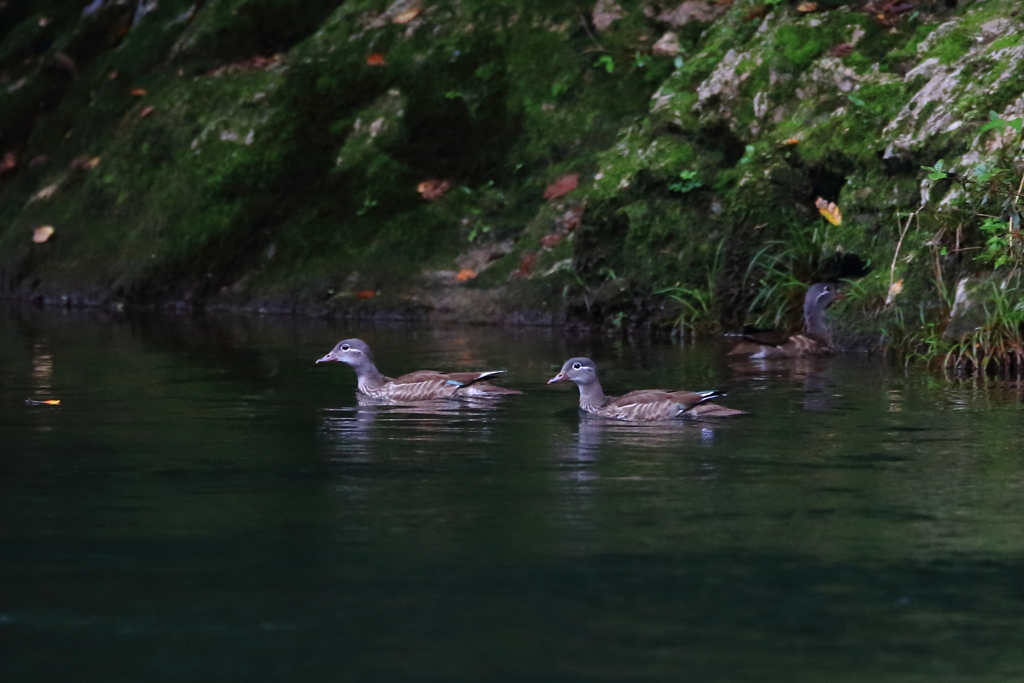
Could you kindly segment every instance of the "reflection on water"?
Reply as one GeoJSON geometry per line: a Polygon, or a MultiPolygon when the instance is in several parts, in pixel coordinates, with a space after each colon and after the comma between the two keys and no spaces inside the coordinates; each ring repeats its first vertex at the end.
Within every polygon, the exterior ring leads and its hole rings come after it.
{"type": "Polygon", "coordinates": [[[1024,429],[1021,384],[985,381],[963,383],[861,357],[735,362],[714,345],[680,347],[566,339],[554,330],[430,329],[271,319],[209,319],[4,309],[0,319],[0,677],[5,681],[207,680],[505,680],[900,681],[1016,681],[1024,672],[1024,526],[1024,429]],[[527,393],[502,399],[387,406],[358,399],[352,372],[320,372],[312,362],[340,338],[365,338],[385,372],[394,376],[426,366],[458,370],[506,368],[502,383],[527,393]],[[646,386],[719,388],[749,416],[633,425],[578,413],[576,392],[544,385],[565,357],[594,357],[611,395],[646,386]],[[26,405],[25,400],[61,399],[59,407],[26,405]]]}
{"type": "Polygon", "coordinates": [[[827,411],[836,408],[841,395],[837,387],[828,377],[829,368],[834,364],[834,359],[814,357],[783,360],[744,358],[730,362],[730,367],[737,376],[747,379],[752,387],[759,385],[763,389],[770,387],[779,380],[786,380],[801,387],[804,393],[803,409],[809,411],[827,411]]]}
{"type": "Polygon", "coordinates": [[[334,446],[334,451],[340,459],[369,459],[374,438],[441,444],[450,438],[464,438],[471,435],[486,441],[503,399],[485,399],[469,398],[402,403],[391,400],[377,399],[356,391],[355,406],[346,408],[323,408],[322,432],[328,442],[334,446]]]}

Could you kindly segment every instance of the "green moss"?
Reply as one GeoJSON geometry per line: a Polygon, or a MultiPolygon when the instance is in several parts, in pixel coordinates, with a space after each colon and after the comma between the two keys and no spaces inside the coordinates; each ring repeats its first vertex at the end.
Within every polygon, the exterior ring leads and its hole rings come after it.
{"type": "Polygon", "coordinates": [[[781,52],[782,65],[790,64],[793,71],[799,71],[805,68],[821,54],[827,46],[823,41],[820,32],[811,27],[800,25],[783,25],[775,32],[777,45],[781,52]]]}

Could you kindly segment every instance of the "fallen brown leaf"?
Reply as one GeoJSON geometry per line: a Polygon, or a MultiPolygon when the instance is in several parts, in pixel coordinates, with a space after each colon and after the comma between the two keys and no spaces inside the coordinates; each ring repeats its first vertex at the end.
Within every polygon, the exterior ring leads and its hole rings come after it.
{"type": "Polygon", "coordinates": [[[71,161],[70,166],[73,170],[82,172],[90,170],[96,167],[100,161],[100,157],[92,157],[80,156],[82,157],[77,157],[71,161]]]}
{"type": "Polygon", "coordinates": [[[575,207],[568,210],[558,219],[555,222],[556,229],[561,232],[569,232],[577,228],[581,224],[582,211],[582,207],[575,207]]]}
{"type": "Polygon", "coordinates": [[[372,66],[382,66],[387,64],[387,61],[385,55],[381,53],[373,53],[368,56],[365,61],[366,64],[372,66]]]}
{"type": "Polygon", "coordinates": [[[527,276],[533,268],[538,258],[538,253],[526,253],[522,255],[518,269],[512,274],[517,278],[522,278],[527,276]]]}
{"type": "Polygon", "coordinates": [[[144,108],[140,111],[139,118],[145,118],[151,115],[155,109],[155,107],[151,105],[144,108]]]}
{"type": "Polygon", "coordinates": [[[559,243],[566,237],[565,233],[559,232],[554,232],[541,237],[541,245],[546,249],[551,249],[559,243]]]}
{"type": "Polygon", "coordinates": [[[258,55],[229,64],[215,68],[206,73],[210,76],[218,76],[225,73],[234,73],[258,70],[267,70],[281,63],[283,59],[283,54],[276,54],[269,57],[258,55]]]}
{"type": "Polygon", "coordinates": [[[451,185],[448,180],[432,179],[421,182],[417,186],[417,190],[423,198],[429,201],[434,201],[440,198],[450,190],[451,185]]]}
{"type": "Polygon", "coordinates": [[[805,13],[809,13],[818,11],[819,7],[817,2],[809,1],[811,2],[801,2],[796,8],[798,12],[805,13]]]}
{"type": "Polygon", "coordinates": [[[372,298],[376,296],[376,292],[372,290],[363,290],[355,293],[355,297],[358,299],[367,299],[372,298]]]}
{"type": "Polygon", "coordinates": [[[130,95],[133,97],[142,97],[146,95],[147,91],[143,88],[134,88],[130,90],[130,95]]]}
{"type": "Polygon", "coordinates": [[[0,159],[0,175],[12,172],[17,168],[17,156],[12,152],[5,152],[0,159]]]}
{"type": "Polygon", "coordinates": [[[554,183],[547,186],[543,195],[544,199],[554,199],[565,195],[577,188],[579,183],[579,174],[570,174],[559,177],[554,183]]]}
{"type": "Polygon", "coordinates": [[[477,277],[477,272],[469,268],[463,268],[457,273],[456,278],[458,282],[464,282],[473,279],[477,277]]]}
{"type": "Polygon", "coordinates": [[[850,55],[854,49],[849,43],[839,43],[828,50],[827,54],[828,56],[842,58],[850,55]]]}

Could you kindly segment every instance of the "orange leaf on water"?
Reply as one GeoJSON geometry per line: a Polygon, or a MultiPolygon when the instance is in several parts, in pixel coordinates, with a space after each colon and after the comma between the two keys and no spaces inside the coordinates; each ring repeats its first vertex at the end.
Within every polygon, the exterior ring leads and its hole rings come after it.
{"type": "Polygon", "coordinates": [[[477,278],[477,273],[473,270],[469,268],[462,268],[458,273],[456,277],[457,281],[462,282],[472,279],[477,278]]]}
{"type": "Polygon", "coordinates": [[[842,221],[841,212],[835,203],[829,202],[819,197],[814,204],[824,218],[834,225],[840,225],[842,221]]]}
{"type": "Polygon", "coordinates": [[[355,293],[355,297],[358,299],[367,299],[372,298],[376,296],[376,292],[372,290],[363,290],[355,293]]]}
{"type": "Polygon", "coordinates": [[[579,183],[579,174],[569,174],[557,178],[554,183],[547,186],[543,195],[544,199],[554,199],[565,195],[577,188],[579,183]]]}
{"type": "Polygon", "coordinates": [[[783,144],[788,145],[795,145],[799,143],[801,139],[797,138],[789,138],[785,140],[783,144]]]}
{"type": "Polygon", "coordinates": [[[365,61],[366,64],[372,66],[379,66],[386,65],[387,61],[385,55],[381,53],[373,53],[368,56],[365,61]]]}
{"type": "Polygon", "coordinates": [[[54,234],[55,230],[52,225],[45,225],[37,228],[33,231],[32,240],[35,243],[39,244],[44,243],[49,240],[52,235],[54,234]]]}
{"type": "Polygon", "coordinates": [[[130,95],[133,97],[142,97],[146,95],[147,91],[142,88],[134,88],[130,90],[130,95]]]}

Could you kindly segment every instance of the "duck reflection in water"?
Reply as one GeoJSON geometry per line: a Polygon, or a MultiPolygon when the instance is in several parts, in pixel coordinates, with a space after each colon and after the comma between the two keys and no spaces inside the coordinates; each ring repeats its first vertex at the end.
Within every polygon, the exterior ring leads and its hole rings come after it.
{"type": "Polygon", "coordinates": [[[803,409],[807,411],[830,411],[836,409],[841,394],[836,393],[838,383],[829,377],[833,359],[818,357],[801,357],[803,358],[780,359],[746,358],[728,364],[737,377],[747,381],[765,383],[763,389],[767,389],[769,384],[774,386],[782,379],[801,384],[803,395],[803,409]]]}
{"type": "Polygon", "coordinates": [[[476,428],[475,439],[487,438],[497,413],[498,405],[493,399],[479,399],[469,398],[401,403],[388,399],[379,399],[357,392],[357,404],[353,407],[327,409],[328,413],[322,424],[324,432],[340,446],[346,460],[369,460],[372,442],[380,439],[380,430],[391,432],[390,437],[421,443],[445,442],[451,439],[454,432],[465,436],[468,429],[476,428]]]}
{"type": "Polygon", "coordinates": [[[579,480],[597,479],[593,466],[605,450],[640,449],[653,452],[669,450],[674,453],[682,449],[709,445],[716,438],[715,427],[709,423],[696,424],[679,421],[639,422],[614,421],[589,414],[584,414],[579,417],[577,437],[571,448],[566,450],[560,460],[572,470],[571,478],[579,480]]]}

